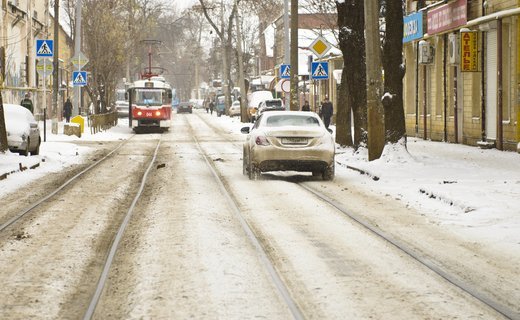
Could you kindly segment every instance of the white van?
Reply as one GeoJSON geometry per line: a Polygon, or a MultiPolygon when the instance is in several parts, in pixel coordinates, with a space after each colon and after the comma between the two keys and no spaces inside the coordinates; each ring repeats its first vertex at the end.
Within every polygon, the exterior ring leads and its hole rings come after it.
{"type": "Polygon", "coordinates": [[[249,94],[248,95],[248,113],[250,122],[255,120],[257,111],[260,104],[262,102],[266,100],[270,100],[273,99],[273,95],[272,95],[271,91],[261,90],[263,91],[255,91],[249,94]]]}

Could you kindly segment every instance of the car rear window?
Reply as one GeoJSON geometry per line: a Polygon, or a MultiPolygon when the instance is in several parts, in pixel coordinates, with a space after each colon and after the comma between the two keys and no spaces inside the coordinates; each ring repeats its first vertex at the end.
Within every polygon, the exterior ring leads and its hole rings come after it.
{"type": "Polygon", "coordinates": [[[311,116],[291,115],[278,115],[276,116],[271,116],[266,119],[266,126],[269,127],[293,126],[314,126],[319,127],[319,122],[317,118],[311,116]]]}

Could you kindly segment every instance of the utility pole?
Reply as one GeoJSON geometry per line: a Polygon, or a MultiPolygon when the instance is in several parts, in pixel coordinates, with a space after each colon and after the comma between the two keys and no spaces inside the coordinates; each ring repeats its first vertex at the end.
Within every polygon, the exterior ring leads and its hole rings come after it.
{"type": "Polygon", "coordinates": [[[290,110],[295,111],[299,110],[298,93],[298,0],[291,0],[291,46],[290,61],[291,65],[290,72],[290,88],[291,86],[290,95],[290,110]]]}
{"type": "MultiPolygon", "coordinates": [[[[284,63],[286,64],[290,64],[290,50],[289,29],[289,0],[285,0],[284,3],[284,63]]],[[[286,94],[285,95],[285,105],[287,110],[290,106],[290,95],[286,94]]]]}
{"type": "Polygon", "coordinates": [[[243,59],[242,38],[240,21],[238,11],[238,5],[237,0],[234,1],[237,3],[236,25],[237,33],[237,38],[238,60],[238,71],[239,75],[238,79],[240,88],[240,98],[241,122],[248,122],[246,98],[246,91],[244,77],[243,59]]]}
{"type": "Polygon", "coordinates": [[[384,111],[381,99],[383,94],[382,68],[380,42],[378,14],[379,11],[378,0],[365,0],[364,14],[365,20],[365,24],[366,64],[366,75],[368,123],[368,153],[369,161],[379,159],[384,149],[385,141],[384,111]]]}
{"type": "Polygon", "coordinates": [[[59,80],[59,19],[59,0],[55,0],[54,5],[54,47],[53,68],[54,66],[53,75],[53,105],[52,128],[52,134],[58,134],[58,102],[59,80]]]}
{"type": "MultiPolygon", "coordinates": [[[[81,51],[81,39],[82,17],[82,0],[76,0],[75,17],[76,21],[76,25],[74,38],[75,44],[74,49],[75,55],[80,55],[81,51]]],[[[74,102],[75,110],[78,110],[78,114],[81,115],[81,94],[82,90],[81,86],[74,87],[74,102]]]]}

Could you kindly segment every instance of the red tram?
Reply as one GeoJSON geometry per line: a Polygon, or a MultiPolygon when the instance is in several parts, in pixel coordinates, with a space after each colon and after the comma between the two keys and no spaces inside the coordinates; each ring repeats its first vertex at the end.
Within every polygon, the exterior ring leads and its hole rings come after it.
{"type": "Polygon", "coordinates": [[[133,130],[137,133],[147,131],[155,130],[163,132],[168,130],[171,124],[172,108],[172,89],[169,83],[167,83],[163,77],[153,76],[148,79],[138,80],[131,85],[128,90],[128,94],[130,109],[130,123],[133,130]]]}

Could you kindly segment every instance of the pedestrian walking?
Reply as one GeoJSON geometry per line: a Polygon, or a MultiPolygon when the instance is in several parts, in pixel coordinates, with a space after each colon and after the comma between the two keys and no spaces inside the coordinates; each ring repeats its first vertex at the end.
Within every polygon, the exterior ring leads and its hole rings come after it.
{"type": "Polygon", "coordinates": [[[209,105],[209,107],[211,115],[212,115],[214,109],[214,105],[215,106],[213,101],[211,101],[209,105]]]}
{"type": "Polygon", "coordinates": [[[311,111],[309,103],[306,99],[305,101],[302,107],[301,106],[301,111],[311,111]]]}
{"type": "Polygon", "coordinates": [[[70,100],[70,98],[67,98],[66,102],[64,103],[63,114],[66,120],[66,123],[68,123],[70,122],[70,118],[72,113],[72,108],[73,108],[72,104],[70,100]]]}
{"type": "Polygon", "coordinates": [[[32,113],[33,113],[33,104],[31,99],[30,98],[30,94],[28,93],[26,93],[24,97],[20,103],[20,105],[26,108],[32,113]]]}
{"type": "Polygon", "coordinates": [[[321,111],[321,115],[323,118],[324,123],[326,128],[330,131],[329,128],[331,118],[333,114],[333,106],[331,101],[329,101],[328,96],[325,96],[324,102],[323,100],[322,102],[321,111]]]}

